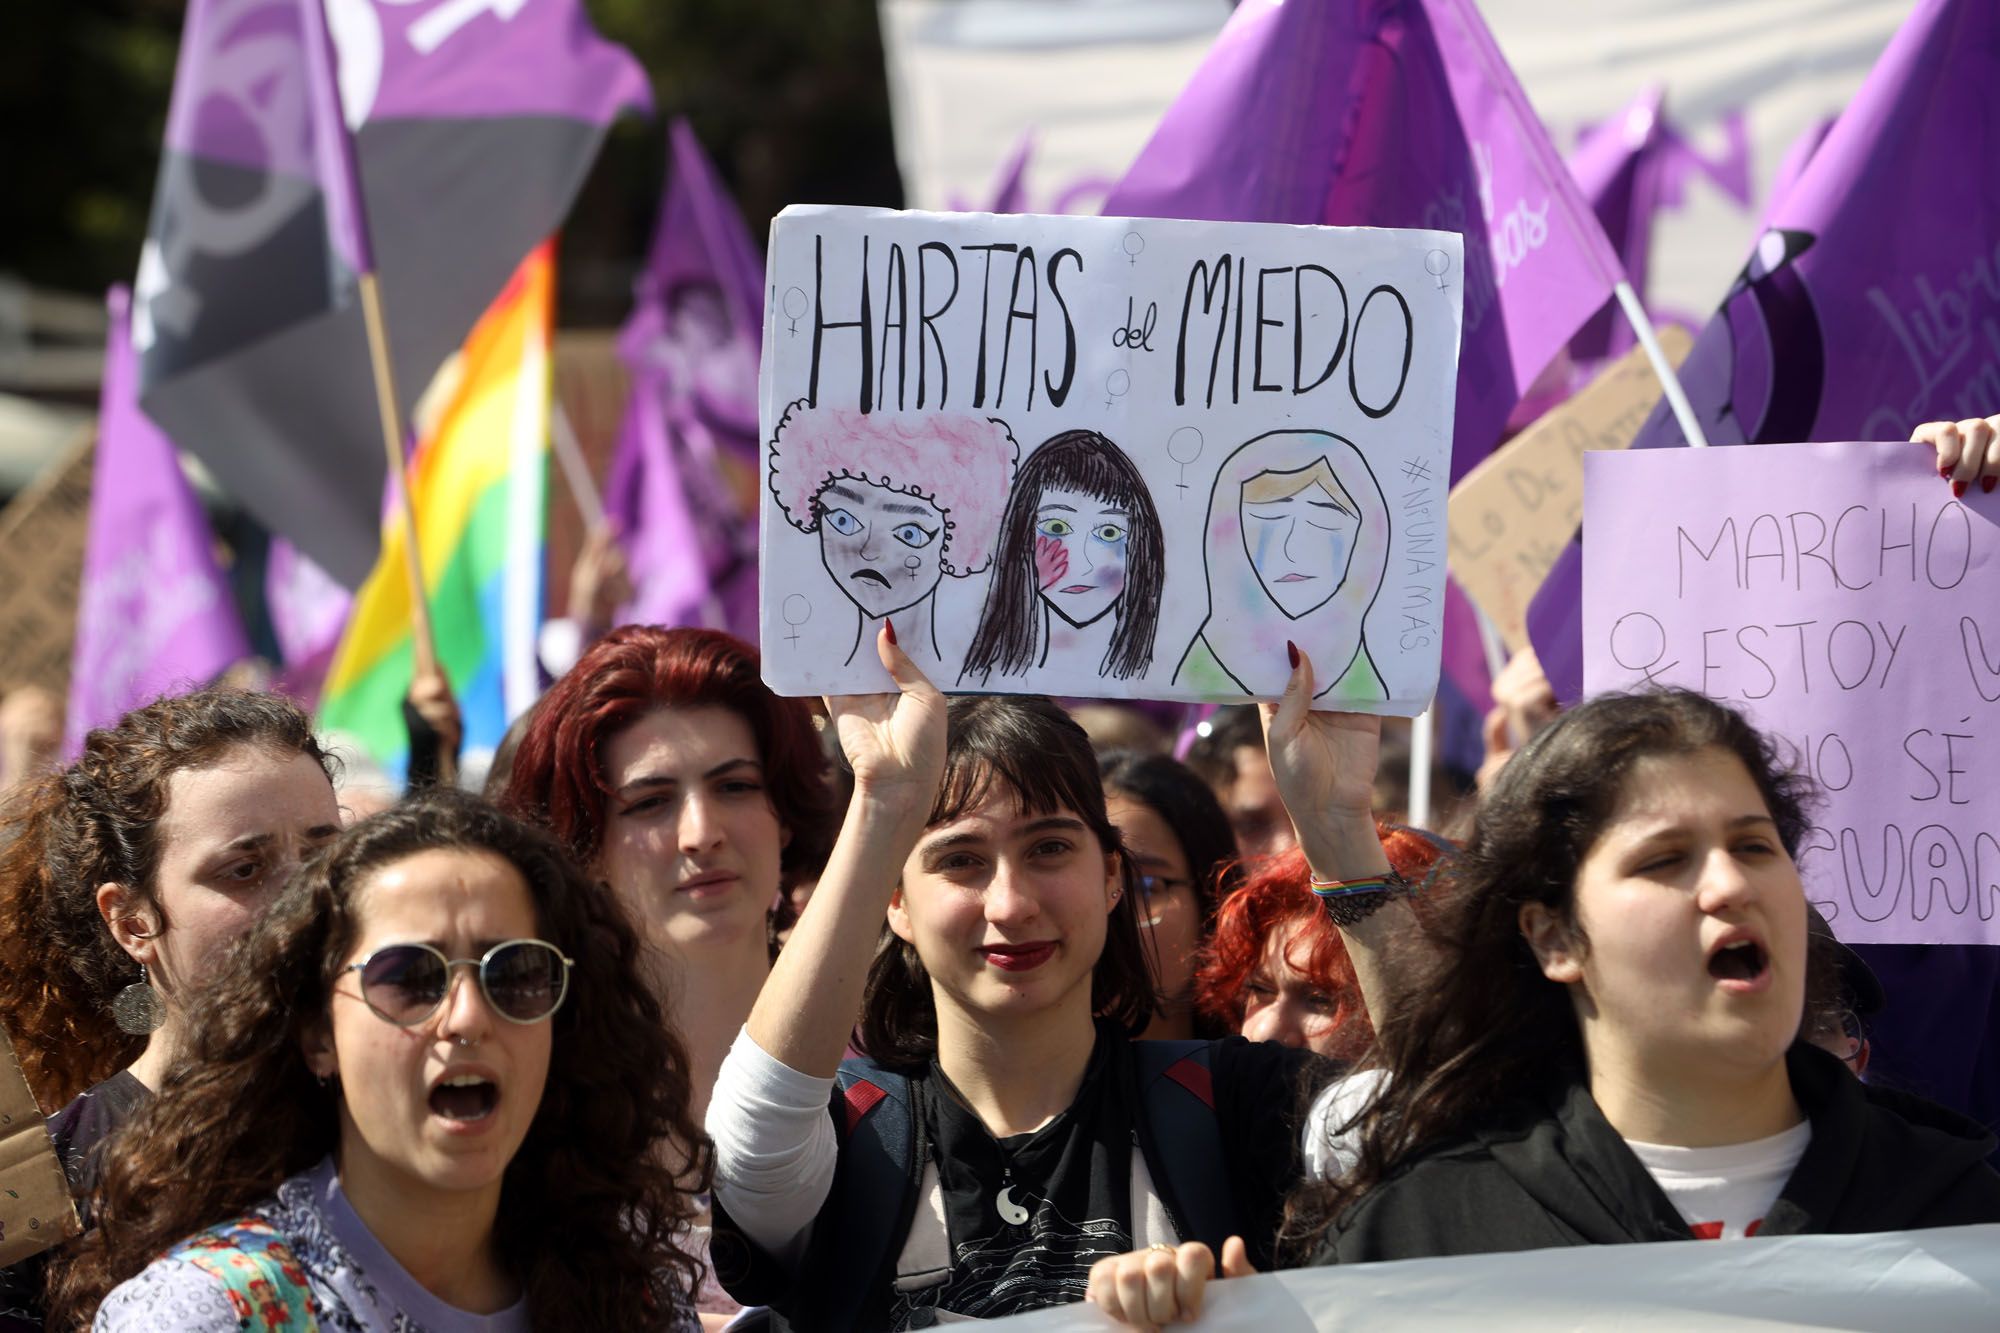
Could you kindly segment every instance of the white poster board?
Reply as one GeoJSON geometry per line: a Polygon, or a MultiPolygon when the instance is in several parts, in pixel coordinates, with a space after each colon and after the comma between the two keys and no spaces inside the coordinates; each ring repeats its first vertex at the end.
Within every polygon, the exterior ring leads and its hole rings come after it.
{"type": "Polygon", "coordinates": [[[945,689],[1195,700],[1275,698],[1288,678],[1287,641],[1312,655],[1321,706],[1412,717],[1427,705],[1437,682],[1446,539],[1446,489],[1460,324],[1461,238],[1446,232],[790,207],[772,225],[760,404],[765,441],[760,608],[764,679],[782,694],[848,693],[890,689],[872,643],[884,618],[927,673],[945,689]]]}

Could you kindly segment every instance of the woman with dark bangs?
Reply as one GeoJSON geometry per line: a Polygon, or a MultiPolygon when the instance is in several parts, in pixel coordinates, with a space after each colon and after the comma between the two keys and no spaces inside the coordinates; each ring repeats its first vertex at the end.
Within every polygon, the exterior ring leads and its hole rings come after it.
{"type": "MultiPolygon", "coordinates": [[[[1531,740],[1498,775],[1438,889],[1428,958],[1396,1007],[1377,1007],[1382,1077],[1360,1114],[1354,1167],[1304,1187],[1289,1209],[1288,1230],[1319,1263],[1374,1261],[1591,1244],[1901,1230],[2000,1221],[2000,1177],[1986,1162],[1994,1136],[1944,1108],[1860,1083],[1802,1024],[1809,989],[1808,910],[1794,855],[1807,829],[1808,780],[1785,769],[1773,744],[1732,709],[1689,691],[1601,696],[1567,713],[1531,740]]],[[[1157,1292],[1147,1284],[1152,1255],[1111,1260],[1093,1292],[1114,1316],[1151,1326],[1195,1311],[1214,1262],[1184,1245],[1157,1292]]],[[[1379,855],[1363,856],[1356,809],[1347,807],[1341,843],[1308,842],[1317,885],[1375,877],[1379,855]]],[[[1311,686],[1310,663],[1296,670],[1285,704],[1311,686]]],[[[1314,732],[1364,725],[1332,714],[1314,732]]],[[[1365,778],[1375,756],[1349,750],[1365,778]]]]}
{"type": "Polygon", "coordinates": [[[437,1333],[565,1328],[692,1330],[697,1263],[676,1245],[695,1208],[679,1181],[705,1179],[706,1152],[663,1161],[661,1144],[697,1145],[686,1056],[641,975],[641,944],[618,905],[588,882],[550,838],[470,796],[438,789],[346,830],[299,872],[210,989],[184,1051],[154,1100],[107,1146],[95,1233],[51,1288],[54,1324],[111,1330],[236,1330],[243,1327],[425,1328],[437,1333]]]}
{"type": "Polygon", "coordinates": [[[1228,819],[1209,784],[1183,764],[1167,755],[1118,750],[1100,756],[1100,769],[1110,818],[1137,873],[1139,922],[1155,984],[1156,1002],[1153,1019],[1142,1035],[1150,1040],[1224,1037],[1235,1029],[1202,1014],[1195,1004],[1194,971],[1201,951],[1212,930],[1217,899],[1236,878],[1237,847],[1228,819]]]}
{"type": "Polygon", "coordinates": [[[877,649],[901,693],[828,701],[856,782],[846,821],[819,884],[719,1077],[707,1124],[718,1151],[716,1264],[733,1295],[773,1306],[782,1328],[912,1329],[957,1316],[990,1318],[1080,1300],[1093,1261],[1137,1246],[1240,1234],[1268,1256],[1282,1195],[1297,1171],[1294,1088],[1303,1053],[1240,1042],[1139,1042],[1154,990],[1139,939],[1134,869],[1108,816],[1096,762],[1082,729],[1048,699],[984,695],[946,701],[884,632],[877,649]],[[858,1012],[863,1060],[841,1060],[858,1012]]]}
{"type": "Polygon", "coordinates": [[[1165,567],[1164,546],[1159,517],[1143,477],[1125,454],[1098,432],[1074,429],[1046,440],[1021,465],[1001,521],[998,552],[986,600],[959,678],[983,686],[996,674],[1017,677],[1055,662],[1119,681],[1144,676],[1152,661],[1165,567]]]}

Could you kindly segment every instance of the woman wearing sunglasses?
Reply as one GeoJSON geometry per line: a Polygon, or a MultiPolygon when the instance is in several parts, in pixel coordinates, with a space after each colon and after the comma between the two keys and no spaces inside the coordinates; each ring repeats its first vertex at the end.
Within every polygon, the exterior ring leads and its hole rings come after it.
{"type": "Polygon", "coordinates": [[[593,888],[550,839],[469,796],[436,790],[347,830],[302,870],[216,983],[181,1064],[105,1156],[96,1237],[54,1287],[55,1315],[65,1327],[91,1317],[102,1330],[368,1329],[507,1330],[538,1328],[691,1329],[695,1263],[674,1244],[694,1209],[676,1181],[706,1176],[706,1153],[662,1154],[660,1144],[696,1144],[685,1053],[642,979],[639,940],[614,902],[593,888]]]}

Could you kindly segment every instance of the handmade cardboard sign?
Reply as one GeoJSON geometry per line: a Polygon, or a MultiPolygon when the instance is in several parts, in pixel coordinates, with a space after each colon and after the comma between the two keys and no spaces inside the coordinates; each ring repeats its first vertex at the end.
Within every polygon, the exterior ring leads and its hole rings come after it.
{"type": "MultiPolygon", "coordinates": [[[[1627,448],[1660,397],[1661,386],[1642,348],[1636,347],[1610,365],[1574,397],[1549,412],[1467,474],[1451,492],[1448,506],[1451,567],[1460,587],[1494,623],[1510,651],[1527,647],[1526,607],[1575,532],[1582,515],[1584,451],[1627,448]]],[[[1671,325],[1660,329],[1659,342],[1671,365],[1679,366],[1692,342],[1685,330],[1671,325]]]]}
{"type": "Polygon", "coordinates": [[[81,1232],[66,1179],[40,1113],[4,1028],[0,1029],[0,1268],[8,1267],[81,1232]]]}
{"type": "Polygon", "coordinates": [[[1592,453],[1585,458],[1584,635],[1586,688],[1592,692],[1665,683],[1695,689],[1742,709],[1779,742],[1782,755],[1813,779],[1821,796],[1799,858],[1809,896],[1847,942],[2000,944],[2000,648],[2000,494],[1953,498],[1923,445],[1843,443],[1592,453]]]}
{"type": "Polygon", "coordinates": [[[1437,679],[1446,536],[1444,511],[1460,322],[1461,239],[1445,232],[790,207],[772,223],[761,395],[766,493],[761,516],[761,624],[764,679],[787,695],[891,689],[872,646],[884,619],[930,677],[946,689],[1203,700],[1276,697],[1288,677],[1287,640],[1313,656],[1320,706],[1413,716],[1428,704],[1437,679]]]}

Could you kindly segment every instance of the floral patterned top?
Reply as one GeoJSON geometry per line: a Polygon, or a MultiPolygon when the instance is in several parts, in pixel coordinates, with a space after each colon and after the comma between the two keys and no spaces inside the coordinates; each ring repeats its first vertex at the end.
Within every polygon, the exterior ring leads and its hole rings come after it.
{"type": "MultiPolygon", "coordinates": [[[[529,1333],[531,1326],[525,1301],[492,1315],[474,1314],[446,1304],[415,1281],[375,1238],[344,1196],[331,1158],[283,1183],[271,1200],[237,1220],[214,1227],[174,1247],[106,1297],[92,1326],[99,1333],[373,1333],[529,1333]]],[[[676,1309],[661,1320],[661,1328],[676,1333],[695,1333],[699,1326],[691,1312],[676,1309]]]]}

